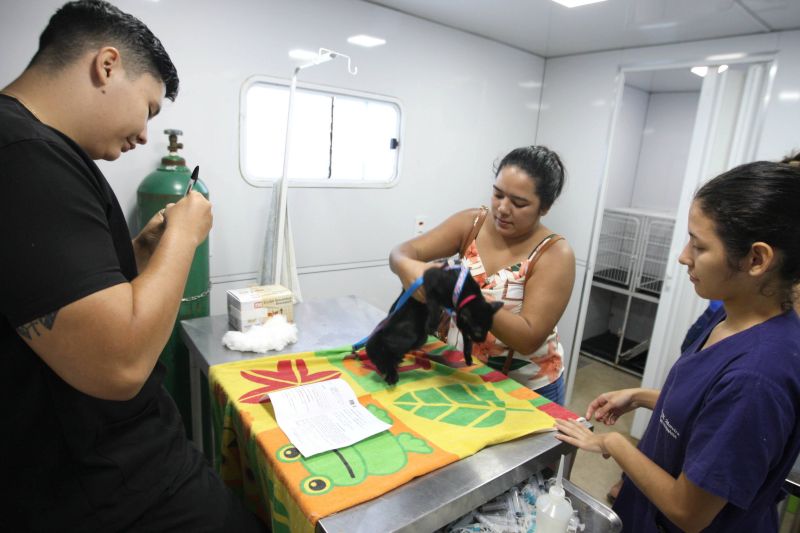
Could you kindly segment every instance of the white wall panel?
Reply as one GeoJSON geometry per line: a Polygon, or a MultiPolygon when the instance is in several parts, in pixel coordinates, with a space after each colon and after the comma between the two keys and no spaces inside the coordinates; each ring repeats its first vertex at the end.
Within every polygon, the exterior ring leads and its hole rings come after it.
{"type": "Polygon", "coordinates": [[[649,93],[626,84],[623,94],[618,124],[615,130],[609,164],[608,181],[604,205],[610,207],[630,206],[634,191],[637,167],[642,146],[643,134],[648,113],[649,93]]]}
{"type": "Polygon", "coordinates": [[[699,96],[699,92],[669,93],[653,93],[650,97],[636,173],[635,185],[630,206],[635,207],[668,211],[676,211],[684,177],[699,96]]]}
{"type": "Polygon", "coordinates": [[[536,143],[546,145],[560,154],[567,171],[566,187],[545,219],[547,226],[565,236],[572,246],[579,261],[587,262],[592,228],[609,142],[610,124],[616,93],[616,79],[621,53],[617,51],[566,57],[548,61],[536,143]]]}
{"type": "MultiPolygon", "coordinates": [[[[313,293],[313,299],[333,298],[344,294],[357,296],[386,312],[401,292],[401,285],[389,268],[386,261],[379,261],[374,264],[344,264],[332,266],[326,265],[325,270],[319,270],[312,268],[302,269],[299,276],[303,291],[313,293]]],[[[227,313],[226,290],[249,286],[257,284],[256,273],[247,274],[221,277],[214,283],[211,302],[211,315],[227,313]]]]}
{"type": "Polygon", "coordinates": [[[776,160],[800,150],[800,133],[797,128],[800,123],[800,31],[780,32],[778,44],[777,67],[763,128],[756,154],[757,159],[776,160]]]}
{"type": "MultiPolygon", "coordinates": [[[[575,337],[580,309],[580,298],[581,288],[585,278],[586,272],[586,266],[579,263],[576,266],[575,284],[573,290],[572,297],[568,303],[567,307],[557,325],[562,345],[564,349],[565,357],[565,368],[569,368],[571,355],[573,347],[576,341],[575,337]]],[[[577,343],[581,342],[578,338],[577,343]]]]}
{"type": "Polygon", "coordinates": [[[392,274],[387,265],[365,268],[352,268],[341,270],[333,270],[316,273],[300,274],[300,280],[303,290],[314,294],[316,298],[329,298],[339,296],[343,294],[350,294],[360,297],[375,306],[387,312],[390,306],[400,294],[402,288],[397,278],[392,274]]]}

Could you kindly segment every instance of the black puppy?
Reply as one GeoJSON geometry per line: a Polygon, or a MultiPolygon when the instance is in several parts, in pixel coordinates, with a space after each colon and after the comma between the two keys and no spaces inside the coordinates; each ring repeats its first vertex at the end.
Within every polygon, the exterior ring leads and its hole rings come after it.
{"type": "Polygon", "coordinates": [[[426,296],[426,305],[412,298],[394,312],[400,298],[392,305],[389,316],[372,334],[366,344],[366,353],[388,384],[393,385],[399,380],[397,368],[405,353],[423,346],[429,333],[434,332],[440,321],[443,307],[455,314],[457,327],[463,335],[465,363],[472,365],[471,351],[473,342],[483,342],[491,327],[494,315],[503,305],[499,302],[487,303],[477,284],[463,267],[446,265],[441,268],[426,269],[423,279],[426,296]]]}

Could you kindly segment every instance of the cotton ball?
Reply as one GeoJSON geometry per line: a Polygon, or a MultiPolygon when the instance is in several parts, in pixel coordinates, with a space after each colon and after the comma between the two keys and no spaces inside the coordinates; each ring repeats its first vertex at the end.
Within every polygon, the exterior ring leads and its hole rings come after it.
{"type": "Polygon", "coordinates": [[[266,352],[272,350],[282,350],[286,345],[297,342],[298,334],[297,326],[287,321],[284,315],[278,314],[268,319],[263,325],[254,325],[247,332],[229,331],[223,336],[222,343],[230,349],[239,351],[266,352]]]}

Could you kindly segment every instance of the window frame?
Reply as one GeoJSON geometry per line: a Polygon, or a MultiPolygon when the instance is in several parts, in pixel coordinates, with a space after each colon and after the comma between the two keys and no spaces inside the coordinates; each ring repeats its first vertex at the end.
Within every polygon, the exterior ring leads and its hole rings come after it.
{"type": "MultiPolygon", "coordinates": [[[[333,180],[289,179],[289,187],[311,188],[370,189],[394,188],[398,183],[401,176],[403,139],[405,128],[405,122],[403,105],[399,99],[390,96],[310,83],[302,83],[298,81],[296,85],[297,89],[309,90],[330,95],[360,98],[394,105],[397,109],[399,117],[398,124],[398,136],[399,144],[394,174],[390,180],[382,182],[359,180],[333,180]]],[[[239,102],[239,137],[238,162],[239,172],[245,182],[254,187],[266,188],[274,186],[281,179],[256,179],[245,172],[245,161],[247,156],[246,145],[244,141],[247,121],[247,92],[252,86],[262,84],[273,85],[290,89],[291,81],[286,79],[260,75],[250,76],[241,86],[239,102]]]]}

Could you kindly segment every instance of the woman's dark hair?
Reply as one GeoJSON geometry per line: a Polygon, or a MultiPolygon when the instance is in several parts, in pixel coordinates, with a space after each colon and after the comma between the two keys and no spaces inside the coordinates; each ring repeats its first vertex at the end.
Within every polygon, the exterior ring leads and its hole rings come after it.
{"type": "Polygon", "coordinates": [[[797,232],[800,227],[800,168],[788,164],[762,161],[741,165],[714,178],[701,187],[695,196],[704,214],[713,220],[716,230],[724,245],[729,263],[735,270],[740,260],[748,254],[754,242],[765,242],[779,252],[778,273],[780,288],[784,295],[784,305],[791,305],[793,288],[800,280],[800,239],[797,232]]]}
{"type": "Polygon", "coordinates": [[[39,39],[39,48],[28,66],[41,65],[57,69],[69,64],[89,50],[107,45],[114,46],[124,53],[126,69],[133,76],[148,73],[165,83],[166,98],[174,101],[178,91],[179,81],[176,69],[159,39],[137,18],[102,0],[80,0],[67,3],[54,14],[39,39]]]}
{"type": "Polygon", "coordinates": [[[534,181],[537,195],[541,203],[541,210],[545,211],[549,209],[561,193],[565,180],[563,164],[557,154],[544,146],[525,146],[513,150],[506,155],[495,168],[495,178],[505,166],[516,166],[529,175],[534,181]]]}

